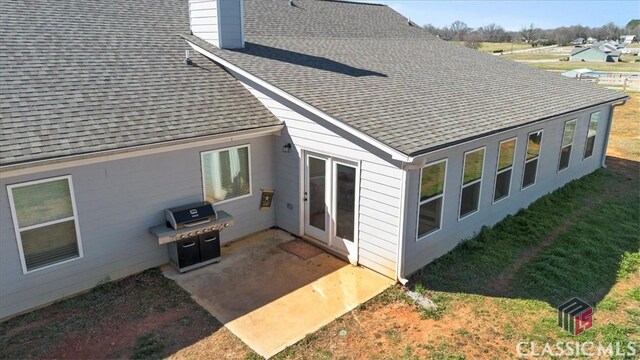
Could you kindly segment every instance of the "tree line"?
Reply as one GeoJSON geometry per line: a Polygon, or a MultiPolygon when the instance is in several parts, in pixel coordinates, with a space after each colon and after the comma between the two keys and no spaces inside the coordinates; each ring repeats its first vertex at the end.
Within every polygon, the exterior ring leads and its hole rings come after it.
{"type": "Polygon", "coordinates": [[[557,44],[566,46],[576,39],[581,38],[586,39],[590,37],[599,40],[618,40],[621,35],[635,35],[640,38],[640,19],[633,19],[626,26],[621,27],[612,22],[606,24],[599,27],[591,27],[579,25],[565,26],[552,29],[543,29],[531,24],[522,27],[520,31],[507,31],[501,26],[494,23],[482,27],[472,28],[462,21],[455,21],[451,25],[439,28],[429,24],[423,26],[428,32],[445,40],[462,41],[471,43],[488,42],[524,42],[532,44],[532,46],[557,44]]]}

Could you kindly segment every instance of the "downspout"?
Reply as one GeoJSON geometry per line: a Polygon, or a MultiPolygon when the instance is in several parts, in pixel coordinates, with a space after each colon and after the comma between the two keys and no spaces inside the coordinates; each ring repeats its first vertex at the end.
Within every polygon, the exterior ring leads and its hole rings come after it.
{"type": "Polygon", "coordinates": [[[606,155],[609,139],[611,129],[613,120],[614,109],[616,106],[620,106],[625,104],[627,102],[628,98],[627,98],[618,102],[612,103],[610,109],[609,119],[606,130],[602,154],[601,159],[601,165],[602,169],[607,167],[605,163],[606,159],[606,155]]]}
{"type": "Polygon", "coordinates": [[[407,170],[403,169],[401,179],[402,183],[401,190],[402,198],[401,196],[400,219],[398,249],[396,265],[396,275],[397,279],[403,286],[407,284],[409,280],[404,277],[405,241],[405,216],[407,205],[408,200],[407,181],[407,170]]]}

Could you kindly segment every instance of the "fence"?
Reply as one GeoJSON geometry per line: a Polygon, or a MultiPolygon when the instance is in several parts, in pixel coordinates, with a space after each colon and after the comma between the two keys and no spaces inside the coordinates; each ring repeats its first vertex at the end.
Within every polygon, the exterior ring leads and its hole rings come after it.
{"type": "Polygon", "coordinates": [[[592,82],[598,85],[609,87],[615,87],[617,88],[622,87],[622,91],[631,90],[636,91],[640,91],[640,77],[637,75],[631,76],[624,74],[605,74],[598,76],[578,76],[577,79],[584,81],[592,82]]]}

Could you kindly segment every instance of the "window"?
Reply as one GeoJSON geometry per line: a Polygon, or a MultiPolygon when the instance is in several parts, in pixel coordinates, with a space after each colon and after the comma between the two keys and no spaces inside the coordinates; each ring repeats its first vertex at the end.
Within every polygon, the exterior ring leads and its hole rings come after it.
{"type": "Polygon", "coordinates": [[[71,177],[64,176],[8,186],[9,200],[24,273],[39,269],[82,257],[79,230],[71,177]]]}
{"type": "Polygon", "coordinates": [[[569,164],[573,142],[576,125],[576,120],[570,120],[565,123],[564,128],[561,148],[558,169],[560,171],[567,168],[569,164]]]}
{"type": "Polygon", "coordinates": [[[522,189],[523,189],[532,185],[535,184],[539,159],[543,131],[539,129],[539,131],[528,134],[528,138],[524,168],[522,182],[522,189]]]}
{"type": "Polygon", "coordinates": [[[516,138],[500,142],[498,156],[494,193],[494,203],[509,196],[512,173],[516,144],[516,138]]]}
{"type": "Polygon", "coordinates": [[[600,117],[600,112],[596,112],[591,114],[585,147],[584,155],[584,159],[591,157],[593,154],[596,137],[598,125],[600,117]]]}
{"type": "Polygon", "coordinates": [[[421,182],[419,206],[418,231],[418,239],[441,228],[441,223],[443,202],[445,183],[447,160],[442,160],[427,165],[422,169],[421,176],[421,182]]]}
{"type": "Polygon", "coordinates": [[[485,150],[483,147],[482,148],[465,153],[464,157],[463,174],[461,194],[459,214],[459,218],[462,218],[471,214],[477,211],[479,203],[485,150]]]}
{"type": "Polygon", "coordinates": [[[201,157],[203,177],[204,199],[213,203],[218,203],[229,200],[251,195],[249,145],[242,146],[212,151],[202,153],[201,157]]]}

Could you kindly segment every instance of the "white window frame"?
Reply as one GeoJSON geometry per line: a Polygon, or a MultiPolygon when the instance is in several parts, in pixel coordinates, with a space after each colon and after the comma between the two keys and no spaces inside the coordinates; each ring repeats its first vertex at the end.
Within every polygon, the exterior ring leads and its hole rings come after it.
{"type": "Polygon", "coordinates": [[[461,176],[461,183],[458,208],[457,210],[458,216],[458,222],[466,218],[479,212],[482,198],[482,182],[484,175],[486,156],[486,146],[481,147],[477,148],[464,152],[463,159],[463,164],[461,176]],[[466,164],[466,155],[475,152],[483,150],[482,166],[481,175],[479,179],[472,181],[467,184],[464,184],[464,175],[466,164]],[[462,196],[464,188],[475,184],[479,182],[479,186],[478,205],[475,210],[460,217],[460,209],[462,205],[462,196]]]}
{"type": "Polygon", "coordinates": [[[597,137],[597,133],[598,129],[600,125],[601,115],[601,111],[597,111],[590,114],[587,125],[587,131],[585,140],[585,144],[583,154],[583,161],[592,157],[595,152],[595,145],[597,137]],[[598,115],[598,123],[596,129],[596,134],[592,136],[594,137],[594,143],[593,147],[592,152],[589,156],[586,156],[587,147],[590,136],[589,135],[590,126],[593,115],[597,113],[598,115]]]}
{"type": "Polygon", "coordinates": [[[418,205],[417,209],[416,230],[416,242],[420,241],[433,234],[438,232],[442,229],[443,225],[443,217],[445,202],[446,186],[447,182],[448,168],[448,158],[444,158],[439,160],[433,161],[424,165],[420,171],[420,179],[418,191],[418,205]],[[443,161],[445,164],[445,168],[443,182],[443,186],[442,193],[423,200],[420,199],[421,195],[422,175],[423,169],[436,164],[442,163],[443,161]],[[421,236],[419,234],[420,212],[420,207],[425,203],[438,199],[438,198],[442,198],[442,204],[439,215],[440,219],[440,226],[436,229],[430,231],[426,233],[421,236]]]}
{"type": "Polygon", "coordinates": [[[25,182],[7,185],[7,190],[12,217],[22,269],[24,275],[67,263],[78,260],[83,258],[83,250],[79,225],[73,184],[71,175],[65,175],[56,177],[48,178],[25,182]],[[48,182],[58,181],[66,179],[68,183],[73,212],[73,216],[28,226],[21,228],[19,227],[13,194],[13,189],[31,185],[35,185],[48,182]],[[27,269],[21,236],[21,232],[51,225],[71,220],[74,220],[78,250],[78,257],[76,257],[51,264],[30,270],[27,269]]]}
{"type": "Polygon", "coordinates": [[[533,131],[528,133],[526,139],[524,157],[524,161],[522,170],[522,174],[520,183],[521,187],[521,191],[529,188],[533,186],[537,183],[537,173],[540,166],[540,162],[542,151],[542,147],[544,136],[544,129],[538,129],[540,130],[533,131]],[[537,156],[531,159],[527,159],[529,139],[531,134],[537,133],[539,132],[541,133],[540,146],[537,156]],[[525,175],[526,164],[537,159],[539,164],[537,164],[533,183],[523,187],[524,174],[525,175]]]}
{"type": "Polygon", "coordinates": [[[203,165],[204,155],[215,152],[219,152],[241,148],[247,147],[248,162],[249,182],[249,193],[244,195],[216,202],[213,204],[218,205],[250,197],[253,195],[253,182],[251,158],[251,148],[250,144],[244,144],[240,145],[204,151],[200,152],[200,169],[201,173],[202,189],[203,201],[208,201],[206,200],[205,177],[203,165]]]}
{"type": "Polygon", "coordinates": [[[559,154],[558,161],[557,172],[559,173],[564,170],[568,169],[570,166],[571,156],[574,151],[573,147],[575,139],[575,133],[577,129],[577,123],[578,125],[577,119],[572,119],[564,122],[563,126],[563,130],[561,140],[561,146],[559,154]],[[563,145],[564,138],[566,131],[566,127],[569,122],[574,122],[574,133],[572,134],[572,138],[570,143],[566,145],[563,145]],[[571,146],[571,150],[569,154],[569,159],[566,167],[561,169],[560,168],[561,163],[562,153],[565,148],[571,146]]]}
{"type": "Polygon", "coordinates": [[[509,198],[511,193],[510,190],[512,185],[513,177],[513,170],[515,161],[515,157],[517,149],[517,143],[518,145],[517,136],[512,138],[506,139],[499,142],[498,150],[497,154],[496,171],[494,182],[492,198],[492,203],[495,204],[505,199],[509,198]],[[512,170],[509,179],[509,187],[507,195],[499,199],[495,200],[495,192],[497,181],[497,176],[509,170],[512,170]],[[502,144],[510,141],[514,141],[514,149],[512,157],[511,165],[506,168],[501,170],[499,169],[500,161],[500,152],[502,144]]]}

